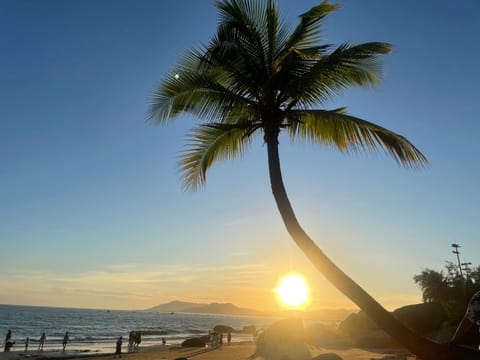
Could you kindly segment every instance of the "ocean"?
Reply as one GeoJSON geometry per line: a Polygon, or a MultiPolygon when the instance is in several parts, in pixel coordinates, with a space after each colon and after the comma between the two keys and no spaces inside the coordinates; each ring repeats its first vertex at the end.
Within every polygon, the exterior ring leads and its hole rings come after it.
{"type": "MultiPolygon", "coordinates": [[[[124,352],[127,348],[128,336],[131,331],[142,331],[142,341],[140,347],[161,345],[163,337],[169,345],[177,345],[188,338],[207,334],[215,325],[226,325],[240,330],[245,326],[253,325],[259,330],[274,322],[274,318],[262,317],[240,316],[183,313],[172,313],[141,311],[101,310],[87,309],[43,307],[8,305],[0,305],[0,324],[2,351],[6,333],[10,328],[12,332],[12,339],[16,342],[14,350],[19,351],[24,349],[26,336],[30,338],[29,351],[35,351],[38,346],[38,341],[43,331],[47,335],[43,351],[61,351],[64,333],[68,330],[70,339],[66,350],[72,352],[113,352],[115,348],[115,343],[119,336],[124,336],[124,352]]],[[[232,342],[252,340],[252,335],[233,333],[232,342]]]]}

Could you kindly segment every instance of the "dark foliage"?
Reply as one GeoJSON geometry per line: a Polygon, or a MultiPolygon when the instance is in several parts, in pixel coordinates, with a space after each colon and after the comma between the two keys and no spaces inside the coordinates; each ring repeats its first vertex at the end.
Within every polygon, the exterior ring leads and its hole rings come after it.
{"type": "Polygon", "coordinates": [[[470,299],[474,293],[480,290],[480,266],[467,268],[464,272],[462,276],[457,265],[451,262],[447,262],[444,269],[440,271],[433,270],[428,268],[424,269],[420,274],[416,274],[413,278],[415,282],[421,289],[424,302],[433,302],[441,305],[450,319],[458,319],[462,317],[470,299]]]}

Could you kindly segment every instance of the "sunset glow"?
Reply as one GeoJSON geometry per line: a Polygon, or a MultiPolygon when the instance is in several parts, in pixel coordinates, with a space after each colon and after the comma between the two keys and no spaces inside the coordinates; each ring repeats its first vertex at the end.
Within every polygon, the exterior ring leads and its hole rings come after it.
{"type": "MultiPolygon", "coordinates": [[[[326,120],[288,125],[282,117],[277,146],[284,186],[298,222],[321,251],[388,310],[422,302],[422,290],[412,278],[424,268],[441,270],[447,261],[458,262],[450,244],[459,242],[461,261],[479,265],[480,161],[480,122],[470,115],[480,111],[478,96],[480,46],[473,46],[480,32],[479,1],[464,1],[458,6],[439,1],[408,2],[330,0],[342,7],[325,18],[318,44],[315,54],[325,56],[337,48],[369,42],[391,43],[395,51],[379,55],[379,76],[340,80],[340,87],[303,86],[298,77],[315,61],[315,56],[291,55],[307,67],[292,73],[279,66],[266,69],[279,75],[255,95],[246,95],[264,79],[248,69],[243,79],[212,73],[212,79],[193,76],[194,64],[213,43],[220,20],[216,1],[183,1],[0,1],[1,46],[4,56],[0,57],[0,129],[0,245],[0,304],[140,311],[173,301],[202,304],[219,303],[276,315],[284,311],[320,313],[325,309],[358,310],[358,306],[326,279],[291,238],[272,192],[267,147],[260,117],[251,116],[255,109],[233,103],[255,105],[262,96],[286,115],[307,116],[282,105],[292,101],[293,92],[313,91],[311,99],[292,103],[296,109],[348,109],[348,114],[384,127],[405,138],[426,155],[432,166],[420,171],[406,171],[397,157],[391,158],[392,146],[384,153],[377,140],[360,145],[361,132],[342,138],[345,128],[329,126],[344,110],[326,120]],[[206,86],[217,84],[220,88],[181,96],[156,114],[175,115],[171,119],[155,123],[149,110],[158,86],[169,83],[173,91],[202,84],[206,86]],[[184,191],[181,157],[203,147],[205,157],[189,157],[199,180],[197,191],[184,191]],[[280,285],[280,279],[295,272],[308,281],[306,303],[300,306],[299,291],[280,285]],[[232,112],[232,121],[246,121],[233,133],[215,125],[223,114],[232,112]],[[176,103],[205,97],[214,97],[199,106],[181,106],[176,103]],[[221,100],[225,86],[233,91],[233,98],[221,100]],[[313,99],[321,91],[327,91],[320,102],[313,99]],[[273,89],[272,100],[260,95],[273,89]],[[285,82],[293,86],[279,94],[285,82]],[[362,89],[360,83],[376,84],[362,89]],[[241,86],[237,81],[253,81],[241,86]]],[[[322,2],[278,0],[283,35],[275,39],[276,54],[307,11],[322,2]]],[[[0,316],[3,337],[8,327],[17,328],[20,318],[10,324],[0,316]]],[[[259,10],[270,2],[258,0],[259,10]]],[[[37,330],[24,335],[40,337],[37,330]]],[[[232,71],[240,59],[232,59],[232,71]]]]}

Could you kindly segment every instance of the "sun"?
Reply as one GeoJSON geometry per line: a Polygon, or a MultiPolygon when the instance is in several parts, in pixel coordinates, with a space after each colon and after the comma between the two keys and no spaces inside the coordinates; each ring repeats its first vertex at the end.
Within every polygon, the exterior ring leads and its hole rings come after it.
{"type": "Polygon", "coordinates": [[[276,291],[280,298],[283,303],[291,307],[299,307],[303,305],[307,302],[308,298],[308,287],[303,277],[299,275],[295,274],[290,274],[280,279],[278,289],[277,287],[276,291]]]}

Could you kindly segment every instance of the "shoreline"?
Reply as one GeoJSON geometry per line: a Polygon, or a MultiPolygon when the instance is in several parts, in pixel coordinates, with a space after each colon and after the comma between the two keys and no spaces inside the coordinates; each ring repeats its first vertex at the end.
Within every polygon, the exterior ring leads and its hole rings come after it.
{"type": "MultiPolygon", "coordinates": [[[[180,358],[199,360],[221,360],[225,359],[234,360],[246,360],[255,353],[255,342],[251,341],[243,341],[234,343],[217,348],[200,348],[184,347],[177,345],[157,345],[145,347],[133,352],[122,352],[122,358],[130,360],[174,360],[180,358]]],[[[335,354],[344,360],[412,360],[416,358],[403,349],[370,349],[348,348],[325,348],[314,346],[309,346],[312,357],[324,354],[335,354]]],[[[114,354],[114,349],[109,353],[102,353],[87,351],[45,351],[41,352],[37,351],[23,352],[25,351],[0,352],[0,360],[66,360],[74,359],[103,360],[108,357],[113,358],[114,354]]]]}

